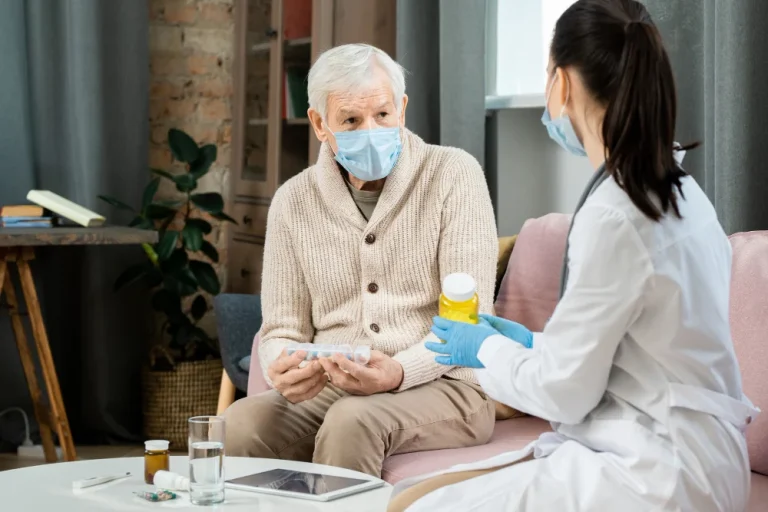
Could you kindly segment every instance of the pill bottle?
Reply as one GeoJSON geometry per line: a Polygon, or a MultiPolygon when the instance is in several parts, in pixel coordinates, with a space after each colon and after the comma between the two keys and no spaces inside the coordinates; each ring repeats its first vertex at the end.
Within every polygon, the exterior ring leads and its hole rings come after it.
{"type": "Polygon", "coordinates": [[[476,290],[477,286],[473,277],[464,273],[455,273],[449,275],[443,280],[442,293],[439,300],[439,316],[448,320],[474,324],[478,324],[479,300],[476,290]]]}
{"type": "Polygon", "coordinates": [[[169,449],[169,441],[165,440],[151,440],[145,442],[145,450],[144,459],[145,467],[144,474],[146,484],[153,485],[155,473],[162,470],[169,471],[170,464],[169,449]]]}
{"type": "Polygon", "coordinates": [[[154,476],[154,485],[159,489],[174,491],[188,491],[190,486],[189,478],[187,478],[181,475],[164,470],[158,470],[154,476]]]}

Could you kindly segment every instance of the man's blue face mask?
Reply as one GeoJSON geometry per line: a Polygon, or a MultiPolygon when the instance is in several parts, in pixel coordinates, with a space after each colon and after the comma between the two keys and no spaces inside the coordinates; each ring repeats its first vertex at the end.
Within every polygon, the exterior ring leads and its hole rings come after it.
{"type": "Polygon", "coordinates": [[[551,95],[556,78],[554,79],[547,93],[545,109],[541,119],[542,124],[545,126],[551,139],[558,143],[563,149],[576,156],[586,156],[586,152],[582,143],[578,138],[571,122],[565,111],[565,106],[568,103],[570,90],[569,84],[567,84],[566,100],[557,119],[552,119],[548,111],[549,100],[551,95]]]}
{"type": "Polygon", "coordinates": [[[383,128],[338,132],[334,133],[338,149],[335,158],[345,169],[358,179],[365,181],[374,181],[386,178],[390,174],[396,163],[402,148],[399,126],[390,128],[383,128]]]}

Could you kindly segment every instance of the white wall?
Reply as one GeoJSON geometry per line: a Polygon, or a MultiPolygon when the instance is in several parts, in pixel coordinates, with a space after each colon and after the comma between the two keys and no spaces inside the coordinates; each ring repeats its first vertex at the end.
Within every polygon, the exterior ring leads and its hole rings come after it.
{"type": "Polygon", "coordinates": [[[498,227],[500,236],[512,235],[518,232],[526,219],[541,216],[551,212],[572,213],[585,186],[594,171],[587,158],[578,158],[569,154],[548,138],[547,132],[540,121],[542,110],[538,108],[501,110],[497,112],[497,139],[494,144],[496,154],[487,156],[495,162],[496,174],[495,182],[498,227]]]}

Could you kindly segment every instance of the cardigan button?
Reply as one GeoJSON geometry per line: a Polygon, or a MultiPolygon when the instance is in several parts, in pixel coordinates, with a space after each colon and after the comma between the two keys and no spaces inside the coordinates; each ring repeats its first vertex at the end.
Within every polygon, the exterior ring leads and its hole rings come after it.
{"type": "Polygon", "coordinates": [[[374,234],[370,233],[365,237],[365,243],[369,245],[373,244],[376,240],[376,236],[374,234]]]}
{"type": "Polygon", "coordinates": [[[753,419],[752,416],[747,416],[745,423],[748,425],[750,425],[751,424],[753,419]]]}
{"type": "Polygon", "coordinates": [[[380,332],[380,328],[376,323],[372,323],[370,326],[371,331],[375,332],[373,333],[378,333],[380,332]]]}
{"type": "Polygon", "coordinates": [[[373,294],[377,293],[377,292],[379,288],[377,284],[375,283],[370,283],[368,286],[368,291],[373,294]]]}

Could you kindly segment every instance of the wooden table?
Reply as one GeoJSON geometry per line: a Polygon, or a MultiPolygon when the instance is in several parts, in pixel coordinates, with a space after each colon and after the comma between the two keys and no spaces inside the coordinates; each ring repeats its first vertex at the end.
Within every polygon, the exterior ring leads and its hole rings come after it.
{"type": "Polygon", "coordinates": [[[156,243],[158,236],[155,231],[142,230],[133,228],[104,226],[99,228],[66,227],[46,228],[0,228],[0,296],[4,291],[9,308],[12,327],[39,426],[46,462],[56,462],[57,457],[51,430],[56,429],[65,461],[75,461],[76,453],[51,352],[31,269],[29,262],[34,259],[34,247],[49,246],[118,245],[156,243]],[[17,267],[42,373],[50,404],[50,409],[43,404],[41,390],[38,384],[31,350],[27,340],[15,291],[8,269],[13,262],[17,267]]]}

